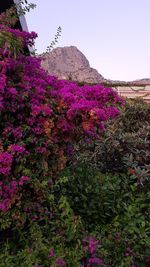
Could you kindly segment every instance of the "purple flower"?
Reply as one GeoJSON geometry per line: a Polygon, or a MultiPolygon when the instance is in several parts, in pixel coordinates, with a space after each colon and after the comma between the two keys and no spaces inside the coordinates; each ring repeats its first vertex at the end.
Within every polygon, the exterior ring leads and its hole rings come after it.
{"type": "Polygon", "coordinates": [[[36,149],[37,153],[38,153],[42,154],[47,151],[46,147],[39,147],[36,149]]]}
{"type": "Polygon", "coordinates": [[[8,212],[7,211],[9,208],[9,202],[7,200],[0,203],[0,210],[4,212],[8,212]]]}
{"type": "Polygon", "coordinates": [[[11,154],[7,152],[3,152],[1,153],[0,154],[0,173],[2,173],[2,174],[7,176],[10,172],[11,168],[11,163],[12,165],[13,158],[11,154]]]}
{"type": "Polygon", "coordinates": [[[103,265],[104,263],[102,259],[97,257],[93,257],[89,259],[88,260],[88,264],[95,264],[99,266],[103,265]]]}
{"type": "Polygon", "coordinates": [[[20,127],[15,127],[17,128],[13,128],[12,131],[14,137],[18,139],[22,138],[23,133],[22,132],[22,128],[20,127]]]}
{"type": "Polygon", "coordinates": [[[46,105],[43,105],[42,108],[42,110],[46,116],[50,115],[52,113],[52,109],[46,105]]]}
{"type": "Polygon", "coordinates": [[[54,249],[51,249],[49,253],[50,258],[51,257],[54,257],[55,255],[54,249]]]}
{"type": "Polygon", "coordinates": [[[33,105],[32,108],[32,114],[34,117],[38,115],[41,111],[41,106],[35,105],[33,105]]]}
{"type": "Polygon", "coordinates": [[[65,262],[60,258],[57,258],[56,260],[56,264],[59,266],[64,267],[65,266],[65,262]]]}
{"type": "Polygon", "coordinates": [[[26,182],[30,180],[31,179],[27,176],[21,176],[21,177],[19,181],[19,185],[21,186],[25,184],[26,182]]]}
{"type": "Polygon", "coordinates": [[[51,178],[48,182],[48,186],[51,187],[53,184],[53,180],[51,178]]]}
{"type": "Polygon", "coordinates": [[[6,76],[3,74],[1,74],[0,79],[0,93],[4,93],[4,90],[6,82],[6,76]]]}
{"type": "Polygon", "coordinates": [[[86,238],[83,239],[84,249],[87,250],[88,250],[88,251],[91,255],[95,253],[99,243],[99,241],[95,239],[95,238],[91,236],[92,237],[86,238]]]}
{"type": "Polygon", "coordinates": [[[26,150],[24,147],[17,144],[14,144],[10,146],[9,149],[12,153],[16,153],[23,154],[26,150]]]}
{"type": "Polygon", "coordinates": [[[15,194],[17,187],[17,182],[14,180],[9,183],[9,186],[3,183],[2,185],[1,183],[0,197],[1,195],[0,210],[2,210],[3,212],[7,212],[11,206],[12,204],[12,200],[15,194]]]}
{"type": "Polygon", "coordinates": [[[17,88],[12,87],[8,89],[9,93],[12,95],[16,96],[18,93],[16,89],[17,88]]]}

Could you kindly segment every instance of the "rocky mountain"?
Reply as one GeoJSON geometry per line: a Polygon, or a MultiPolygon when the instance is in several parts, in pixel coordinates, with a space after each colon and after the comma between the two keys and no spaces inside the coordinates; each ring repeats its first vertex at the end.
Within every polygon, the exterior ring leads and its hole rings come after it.
{"type": "Polygon", "coordinates": [[[89,83],[98,83],[103,81],[104,79],[101,74],[99,74],[97,70],[90,67],[89,61],[87,59],[84,55],[77,47],[73,46],[68,46],[70,47],[59,47],[55,49],[54,48],[51,52],[43,54],[42,57],[43,57],[42,64],[43,68],[49,72],[51,74],[56,76],[61,79],[69,79],[69,78],[76,81],[85,81],[89,83]]]}
{"type": "Polygon", "coordinates": [[[44,69],[48,71],[48,73],[49,73],[56,76],[61,79],[71,79],[77,81],[91,83],[102,83],[115,86],[143,86],[150,85],[150,79],[146,79],[148,78],[128,82],[126,81],[117,81],[106,79],[100,74],[99,74],[97,70],[93,68],[91,68],[89,62],[85,56],[77,47],[73,46],[68,46],[66,47],[59,47],[52,50],[51,52],[41,55],[43,59],[42,60],[42,65],[44,69]]]}

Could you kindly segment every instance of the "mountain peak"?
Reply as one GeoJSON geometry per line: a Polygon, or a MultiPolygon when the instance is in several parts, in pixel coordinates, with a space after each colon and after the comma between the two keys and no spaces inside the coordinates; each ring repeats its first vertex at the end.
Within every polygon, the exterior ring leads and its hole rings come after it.
{"type": "Polygon", "coordinates": [[[96,69],[91,68],[89,62],[83,53],[75,46],[66,46],[64,47],[59,47],[54,49],[50,52],[49,53],[45,53],[43,57],[42,64],[43,68],[48,71],[51,75],[55,75],[56,76],[60,79],[66,79],[70,78],[73,80],[82,82],[97,83],[101,82],[105,79],[98,72],[96,69]]]}

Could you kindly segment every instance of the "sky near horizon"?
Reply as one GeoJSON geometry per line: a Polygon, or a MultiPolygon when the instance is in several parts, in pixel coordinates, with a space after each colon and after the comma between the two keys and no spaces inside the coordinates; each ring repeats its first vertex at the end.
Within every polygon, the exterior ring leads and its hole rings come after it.
{"type": "Polygon", "coordinates": [[[72,45],[77,47],[86,57],[90,61],[90,66],[98,70],[99,73],[108,79],[129,81],[132,80],[144,78],[150,78],[150,0],[29,0],[38,6],[29,13],[26,16],[29,31],[36,31],[38,34],[38,38],[36,42],[36,48],[38,53],[46,52],[46,48],[53,40],[59,26],[62,26],[62,33],[57,45],[54,47],[70,46],[72,45]]]}

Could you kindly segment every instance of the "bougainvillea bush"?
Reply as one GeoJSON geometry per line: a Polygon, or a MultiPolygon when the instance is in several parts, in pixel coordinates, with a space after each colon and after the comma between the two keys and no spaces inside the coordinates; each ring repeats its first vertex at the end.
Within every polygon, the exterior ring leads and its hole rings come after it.
{"type": "Polygon", "coordinates": [[[64,168],[74,152],[77,143],[81,140],[88,142],[94,138],[98,138],[105,129],[107,121],[114,119],[120,113],[118,108],[122,103],[122,99],[110,88],[105,88],[101,85],[79,87],[75,82],[60,80],[47,74],[40,66],[40,59],[27,54],[27,46],[32,46],[37,35],[33,32],[29,33],[11,28],[10,17],[15,25],[15,16],[10,11],[1,15],[0,24],[0,214],[0,239],[1,247],[0,266],[67,266],[91,266],[103,264],[102,259],[96,255],[97,241],[84,232],[80,217],[75,215],[63,194],[56,198],[52,189],[59,179],[60,173],[64,168]],[[88,244],[94,247],[94,251],[87,248],[88,244]]]}

